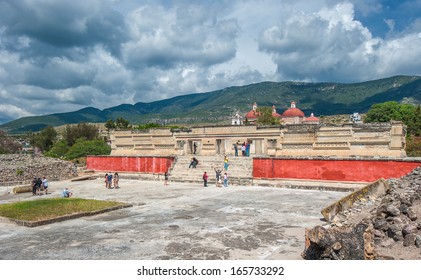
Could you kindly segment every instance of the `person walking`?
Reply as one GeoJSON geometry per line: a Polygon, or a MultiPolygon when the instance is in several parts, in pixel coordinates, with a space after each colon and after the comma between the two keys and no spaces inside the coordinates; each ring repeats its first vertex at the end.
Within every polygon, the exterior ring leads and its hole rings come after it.
{"type": "Polygon", "coordinates": [[[205,171],[202,177],[204,182],[204,187],[207,187],[208,176],[206,171],[205,171]]]}
{"type": "Polygon", "coordinates": [[[227,173],[224,173],[223,180],[224,187],[228,187],[228,177],[227,173]]]}

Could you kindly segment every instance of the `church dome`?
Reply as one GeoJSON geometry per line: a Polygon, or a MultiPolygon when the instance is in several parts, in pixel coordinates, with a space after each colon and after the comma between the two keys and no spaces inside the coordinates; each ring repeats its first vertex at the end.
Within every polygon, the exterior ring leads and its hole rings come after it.
{"type": "Polygon", "coordinates": [[[257,111],[257,104],[256,101],[253,105],[253,109],[246,114],[245,117],[245,118],[249,120],[252,119],[256,119],[258,116],[259,115],[257,111]]]}
{"type": "Polygon", "coordinates": [[[295,102],[291,102],[291,108],[287,109],[282,115],[284,117],[305,117],[304,112],[299,109],[295,107],[295,102]]]}
{"type": "Polygon", "coordinates": [[[305,118],[306,119],[302,121],[305,122],[313,122],[311,123],[319,122],[319,119],[317,117],[316,118],[312,112],[311,115],[312,116],[305,118]]]}
{"type": "Polygon", "coordinates": [[[272,109],[272,116],[276,118],[280,118],[282,116],[280,114],[276,112],[276,108],[273,104],[272,109]]]}

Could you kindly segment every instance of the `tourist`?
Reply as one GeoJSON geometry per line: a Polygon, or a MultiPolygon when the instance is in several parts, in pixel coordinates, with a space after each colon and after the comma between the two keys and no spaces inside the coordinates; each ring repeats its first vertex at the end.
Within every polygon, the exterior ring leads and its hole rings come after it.
{"type": "Polygon", "coordinates": [[[115,189],[119,188],[119,174],[116,172],[115,172],[113,181],[114,183],[114,187],[115,189]]]}
{"type": "Polygon", "coordinates": [[[235,153],[236,158],[238,155],[238,147],[236,142],[235,144],[233,144],[234,149],[235,153]]]}
{"type": "Polygon", "coordinates": [[[74,162],[72,172],[74,176],[78,176],[78,168],[76,162],[74,162]]]}
{"type": "Polygon", "coordinates": [[[37,178],[35,184],[36,191],[36,195],[41,195],[42,182],[41,178],[37,178]]]}
{"type": "Polygon", "coordinates": [[[228,159],[226,155],[224,157],[224,170],[227,171],[228,169],[229,164],[228,163],[228,159]]]}
{"type": "Polygon", "coordinates": [[[205,171],[202,177],[204,182],[204,187],[207,187],[208,176],[206,171],[205,171]]]}
{"type": "Polygon", "coordinates": [[[32,195],[36,195],[37,187],[37,179],[38,178],[34,177],[31,184],[32,188],[32,195]]]}
{"type": "Polygon", "coordinates": [[[71,197],[72,196],[72,192],[69,191],[68,188],[65,188],[62,193],[62,197],[67,198],[71,197]]]}
{"type": "Polygon", "coordinates": [[[45,175],[44,177],[43,175],[42,184],[44,191],[45,196],[48,192],[48,182],[45,175]]]}
{"type": "Polygon", "coordinates": [[[197,166],[199,162],[194,156],[191,160],[189,167],[190,168],[197,168],[195,167],[197,166]]]}
{"type": "Polygon", "coordinates": [[[216,177],[216,185],[217,187],[221,187],[221,179],[222,175],[221,177],[222,170],[214,168],[216,177]]]}
{"type": "Polygon", "coordinates": [[[248,157],[250,154],[250,143],[247,142],[245,148],[245,155],[248,157]]]}
{"type": "Polygon", "coordinates": [[[244,142],[241,147],[242,155],[243,156],[247,155],[245,154],[246,148],[245,142],[244,142]]]}
{"type": "Polygon", "coordinates": [[[105,187],[108,188],[108,173],[106,173],[105,176],[105,187]]]}
{"type": "Polygon", "coordinates": [[[113,176],[111,172],[110,172],[107,177],[107,182],[109,190],[110,189],[112,188],[112,184],[113,176]]]}
{"type": "Polygon", "coordinates": [[[228,187],[228,178],[227,173],[224,173],[223,180],[224,187],[228,187]]]}
{"type": "Polygon", "coordinates": [[[164,186],[168,185],[169,175],[169,173],[167,172],[165,172],[164,177],[164,186]]]}

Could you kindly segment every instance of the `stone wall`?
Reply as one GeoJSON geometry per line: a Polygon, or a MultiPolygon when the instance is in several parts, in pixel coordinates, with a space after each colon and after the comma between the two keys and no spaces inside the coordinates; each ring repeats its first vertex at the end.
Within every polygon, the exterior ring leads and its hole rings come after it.
{"type": "Polygon", "coordinates": [[[256,126],[211,126],[195,127],[185,130],[153,129],[146,131],[116,131],[111,133],[112,155],[150,156],[155,155],[165,156],[178,155],[189,155],[194,153],[193,148],[194,142],[197,146],[197,155],[212,155],[223,154],[230,155],[234,154],[233,144],[247,142],[251,143],[250,148],[250,155],[285,157],[319,156],[342,157],[391,157],[400,158],[405,157],[405,131],[402,123],[370,124],[361,124],[327,125],[304,124],[260,127],[256,126]]]}
{"type": "Polygon", "coordinates": [[[421,166],[404,177],[387,180],[388,187],[385,193],[376,194],[370,193],[353,203],[352,207],[340,212],[327,224],[310,229],[306,229],[306,238],[305,249],[302,255],[304,259],[340,259],[344,260],[359,259],[399,259],[404,260],[421,259],[421,166]]]}
{"type": "Polygon", "coordinates": [[[25,183],[30,183],[34,177],[39,177],[46,176],[49,181],[54,181],[66,179],[73,177],[72,172],[73,163],[66,161],[41,156],[10,154],[6,155],[0,155],[0,168],[1,172],[0,181],[0,185],[8,185],[11,183],[16,184],[25,183]]]}

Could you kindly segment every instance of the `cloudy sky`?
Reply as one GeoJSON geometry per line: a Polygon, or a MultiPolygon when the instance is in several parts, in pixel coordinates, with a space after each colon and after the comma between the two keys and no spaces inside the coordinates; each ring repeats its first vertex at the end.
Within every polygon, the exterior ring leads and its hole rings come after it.
{"type": "Polygon", "coordinates": [[[398,75],[421,75],[421,0],[402,1],[362,0],[221,0],[186,1],[154,0],[0,0],[0,123],[26,116],[72,111],[90,106],[102,109],[124,103],[149,102],[185,94],[211,91],[234,85],[242,85],[265,81],[356,82],[398,75]]]}

